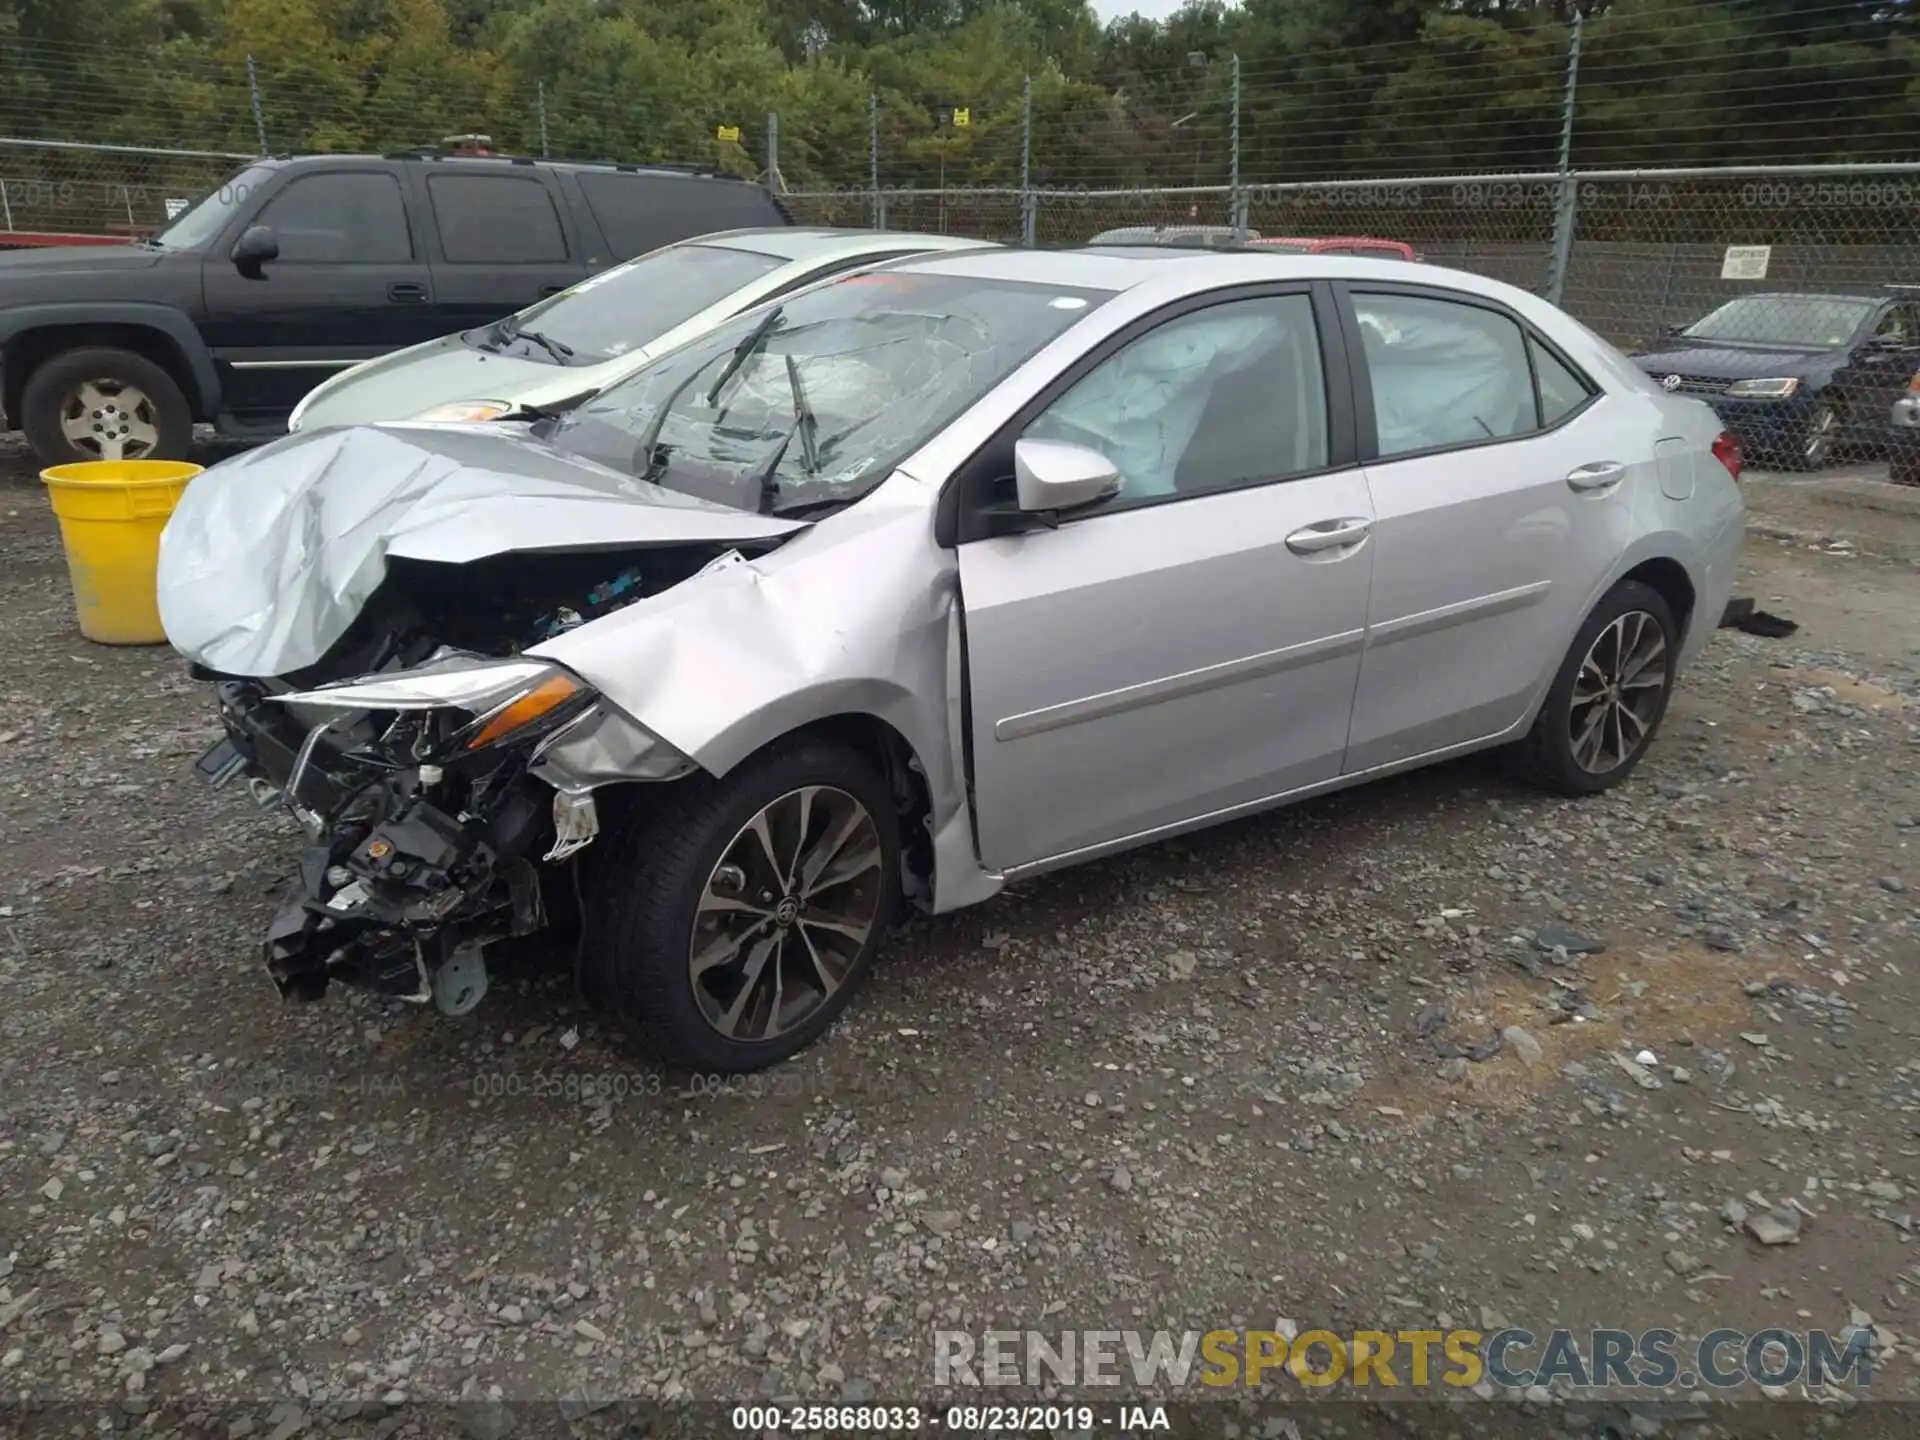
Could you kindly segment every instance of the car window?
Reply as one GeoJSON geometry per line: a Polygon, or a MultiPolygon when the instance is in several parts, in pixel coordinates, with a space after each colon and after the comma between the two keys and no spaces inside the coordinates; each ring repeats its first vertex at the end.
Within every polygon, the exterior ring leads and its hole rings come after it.
{"type": "Polygon", "coordinates": [[[1883,338],[1902,344],[1912,344],[1915,338],[1914,317],[1907,306],[1895,305],[1882,317],[1874,332],[1876,338],[1883,338]]]}
{"type": "Polygon", "coordinates": [[[230,220],[275,173],[271,166],[250,166],[238,172],[183,212],[155,237],[164,248],[188,250],[196,249],[212,241],[230,220]]]}
{"type": "Polygon", "coordinates": [[[1518,323],[1493,311],[1466,303],[1403,295],[1357,294],[1352,299],[1367,359],[1380,456],[1384,458],[1436,448],[1506,438],[1535,430],[1538,423],[1525,339],[1518,323]]]}
{"type": "Polygon", "coordinates": [[[1230,302],[1174,318],[1132,341],[1074,384],[1027,427],[1022,436],[1087,445],[1105,455],[1123,474],[1123,491],[1102,510],[1133,507],[1320,469],[1328,458],[1325,387],[1311,302],[1305,295],[1285,295],[1230,302]]]}
{"type": "Polygon", "coordinates": [[[678,241],[723,230],[782,225],[783,218],[761,186],[736,181],[614,171],[581,170],[577,176],[581,193],[617,260],[633,258],[678,241]]]}
{"type": "Polygon", "coordinates": [[[520,313],[519,328],[535,330],[571,348],[576,364],[613,359],[649,343],[735,291],[788,263],[779,257],[729,247],[676,245],[599,273],[520,313]]]}
{"type": "Polygon", "coordinates": [[[452,263],[528,263],[565,261],[569,256],[560,220],[546,186],[538,180],[507,176],[463,175],[435,175],[428,177],[428,191],[446,259],[452,263]]]}
{"type": "Polygon", "coordinates": [[[1543,426],[1552,426],[1580,407],[1591,397],[1592,391],[1586,380],[1529,337],[1528,344],[1534,363],[1543,426]]]}
{"type": "Polygon", "coordinates": [[[340,263],[389,263],[413,259],[413,248],[400,186],[394,175],[371,172],[344,172],[296,177],[266,204],[256,222],[274,229],[281,262],[340,263]]]}

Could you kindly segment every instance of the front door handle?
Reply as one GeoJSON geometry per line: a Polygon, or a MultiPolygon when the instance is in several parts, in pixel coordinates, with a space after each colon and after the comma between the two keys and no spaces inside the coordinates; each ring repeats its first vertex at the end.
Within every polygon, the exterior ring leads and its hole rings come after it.
{"type": "Polygon", "coordinates": [[[1620,462],[1605,461],[1589,463],[1576,468],[1566,475],[1566,483],[1576,491],[1592,491],[1602,489],[1618,483],[1625,476],[1626,466],[1620,462]]]}
{"type": "Polygon", "coordinates": [[[540,298],[548,298],[558,295],[567,287],[556,284],[549,284],[541,287],[539,292],[540,298]]]}
{"type": "Polygon", "coordinates": [[[387,294],[390,301],[396,303],[421,303],[427,299],[427,290],[425,285],[417,282],[397,282],[388,286],[387,294]]]}
{"type": "Polygon", "coordinates": [[[1285,543],[1295,554],[1308,555],[1357,545],[1370,533],[1371,521],[1364,518],[1346,518],[1321,522],[1296,531],[1286,537],[1285,543]]]}

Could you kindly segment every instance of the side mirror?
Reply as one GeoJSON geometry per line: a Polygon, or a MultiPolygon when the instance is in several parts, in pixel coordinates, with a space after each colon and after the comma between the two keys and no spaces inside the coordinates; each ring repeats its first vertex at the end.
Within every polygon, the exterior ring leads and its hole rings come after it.
{"type": "Polygon", "coordinates": [[[1023,513],[1036,514],[1066,512],[1103,501],[1121,493],[1122,477],[1114,463],[1096,450],[1075,444],[1035,439],[1017,440],[1014,455],[1018,509],[1023,513]]]}
{"type": "Polygon", "coordinates": [[[1868,346],[1874,350],[1897,351],[1912,348],[1911,342],[1905,337],[1897,335],[1877,334],[1869,338],[1868,346]]]}
{"type": "Polygon", "coordinates": [[[269,226],[252,226],[243,232],[233,247],[229,257],[242,275],[248,278],[261,278],[262,268],[266,262],[277,260],[280,254],[276,235],[269,226]]]}
{"type": "Polygon", "coordinates": [[[1685,327],[1677,323],[1669,322],[1662,322],[1658,327],[1656,334],[1660,340],[1673,340],[1681,337],[1685,327]]]}

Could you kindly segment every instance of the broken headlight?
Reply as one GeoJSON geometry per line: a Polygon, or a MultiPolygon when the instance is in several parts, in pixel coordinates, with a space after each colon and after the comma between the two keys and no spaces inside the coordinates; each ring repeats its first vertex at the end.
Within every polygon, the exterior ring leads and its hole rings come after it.
{"type": "Polygon", "coordinates": [[[368,677],[273,697],[285,704],[355,711],[457,711],[471,717],[438,735],[418,758],[442,761],[503,745],[516,745],[538,740],[583,714],[597,696],[591,687],[567,670],[552,663],[524,659],[497,661],[455,654],[406,671],[368,677]]]}

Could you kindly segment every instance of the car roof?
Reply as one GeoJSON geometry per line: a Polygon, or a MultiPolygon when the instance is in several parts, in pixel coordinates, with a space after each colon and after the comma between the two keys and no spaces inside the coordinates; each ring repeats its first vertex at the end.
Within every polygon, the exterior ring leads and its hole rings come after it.
{"type": "Polygon", "coordinates": [[[1750,292],[1729,298],[1733,300],[1793,300],[1844,301],[1874,303],[1894,297],[1853,292],[1814,292],[1785,291],[1781,292],[1750,292]]]}
{"type": "Polygon", "coordinates": [[[1387,259],[1287,252],[1155,246],[1090,246],[1071,250],[1029,250],[1006,247],[968,252],[910,257],[890,265],[890,270],[1058,285],[1066,288],[1123,291],[1151,282],[1197,292],[1234,283],[1313,278],[1383,278],[1404,267],[1406,281],[1422,284],[1450,284],[1484,293],[1506,293],[1514,289],[1481,276],[1430,265],[1387,259]]]}
{"type": "Polygon", "coordinates": [[[752,227],[693,237],[687,243],[747,250],[798,262],[812,262],[879,253],[894,253],[907,246],[925,251],[957,251],[991,246],[997,242],[940,234],[822,227],[752,227]]]}

